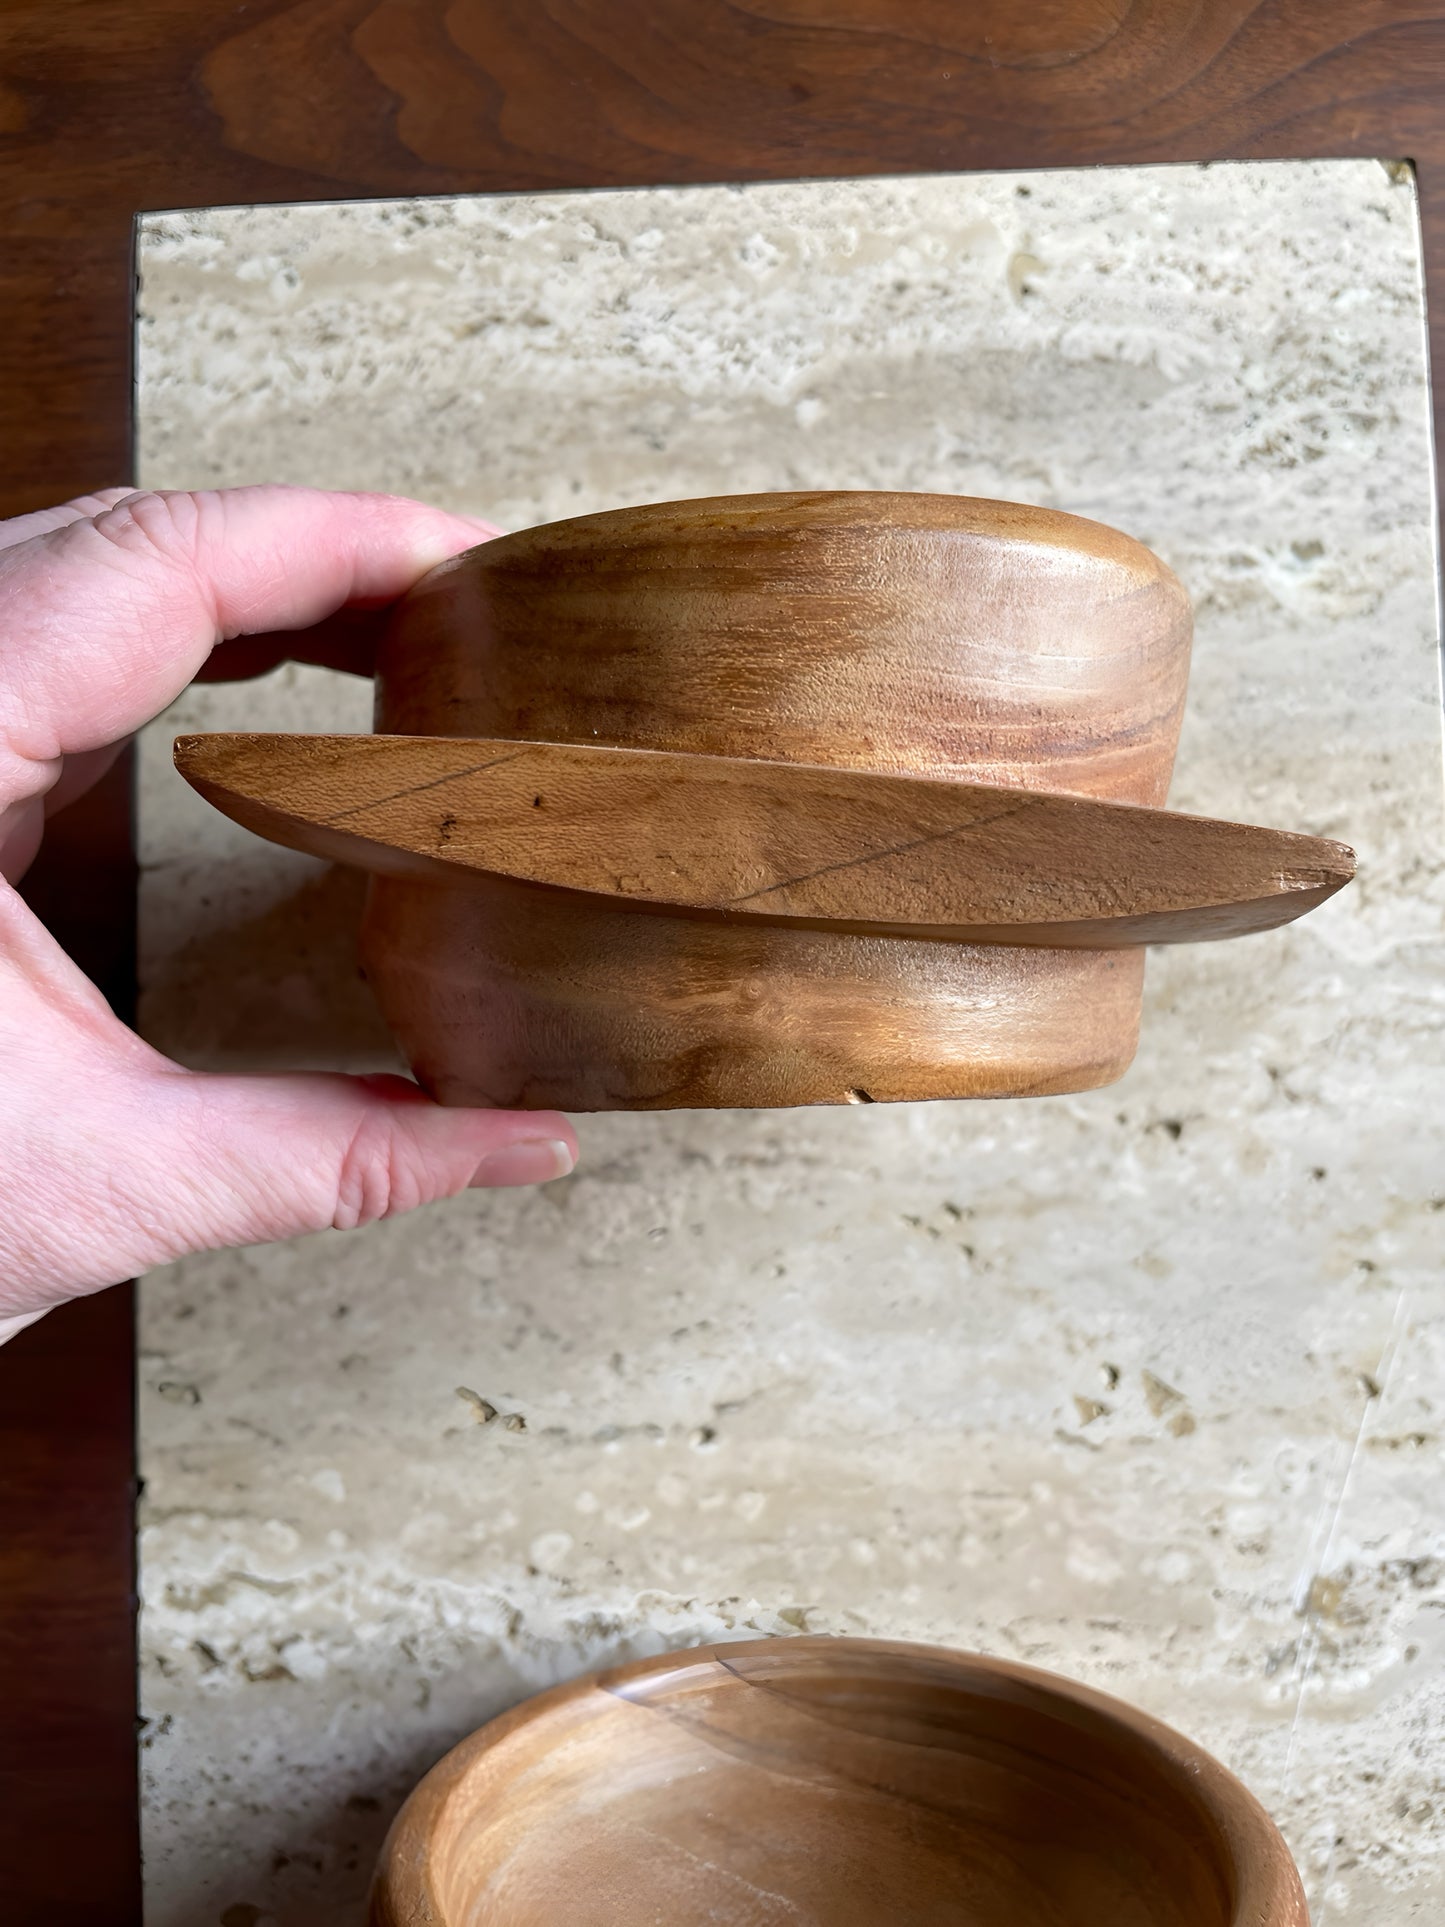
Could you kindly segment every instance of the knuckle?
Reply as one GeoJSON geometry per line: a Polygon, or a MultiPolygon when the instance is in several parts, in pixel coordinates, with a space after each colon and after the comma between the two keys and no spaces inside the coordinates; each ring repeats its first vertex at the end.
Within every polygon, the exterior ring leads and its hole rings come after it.
{"type": "Polygon", "coordinates": [[[93,527],[99,536],[125,553],[160,558],[169,564],[189,567],[194,563],[201,524],[206,511],[204,497],[187,491],[134,491],[94,516],[93,527]]]}
{"type": "Polygon", "coordinates": [[[84,517],[93,518],[112,509],[124,501],[142,492],[130,486],[118,486],[90,492],[70,499],[63,506],[63,511],[73,511],[84,517]]]}
{"type": "Polygon", "coordinates": [[[410,1210],[423,1201],[415,1174],[389,1126],[369,1118],[357,1129],[344,1151],[337,1177],[336,1206],[332,1222],[335,1229],[353,1229],[410,1210]]]}

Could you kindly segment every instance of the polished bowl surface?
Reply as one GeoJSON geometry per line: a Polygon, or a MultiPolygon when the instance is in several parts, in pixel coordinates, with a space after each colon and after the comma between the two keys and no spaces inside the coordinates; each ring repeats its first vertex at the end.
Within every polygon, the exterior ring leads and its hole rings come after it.
{"type": "Polygon", "coordinates": [[[1260,1805],[1222,1766],[1178,1734],[1126,1705],[1059,1677],[974,1655],[880,1641],[802,1637],[684,1651],[591,1676],[527,1701],[458,1745],[417,1787],[389,1833],[372,1895],[371,1927],[882,1927],[1277,1927],[1309,1927],[1297,1874],[1283,1841],[1260,1805]]]}

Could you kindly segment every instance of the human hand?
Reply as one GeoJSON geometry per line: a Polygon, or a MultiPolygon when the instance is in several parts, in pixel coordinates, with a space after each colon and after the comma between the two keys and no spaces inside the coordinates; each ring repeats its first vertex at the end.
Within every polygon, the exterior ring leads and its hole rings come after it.
{"type": "Polygon", "coordinates": [[[327,1227],[351,1228],[475,1186],[527,1184],[566,1175],[576,1161],[576,1135],[559,1113],[441,1109],[403,1077],[213,1075],[188,1072],[159,1055],[116,1019],[102,997],[29,912],[13,887],[39,846],[45,816],[93,783],[136,729],[159,712],[196,676],[253,675],[289,657],[368,671],[379,613],[428,569],[496,530],[395,498],[265,486],[194,494],[111,491],[0,525],[0,1342],[52,1306],[193,1251],[273,1240],[327,1227]]]}

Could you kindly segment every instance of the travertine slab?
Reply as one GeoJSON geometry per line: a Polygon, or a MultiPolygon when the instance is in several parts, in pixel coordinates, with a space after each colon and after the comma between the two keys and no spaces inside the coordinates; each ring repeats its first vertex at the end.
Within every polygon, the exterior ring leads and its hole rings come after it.
{"type": "MultiPolygon", "coordinates": [[[[1352,162],[599,194],[153,217],[142,229],[141,460],[149,484],[277,478],[398,489],[517,525],[631,501],[761,488],[925,488],[1023,499],[1099,517],[1155,547],[1193,594],[1199,628],[1173,807],[1307,828],[1358,847],[1360,881],[1295,928],[1151,959],[1141,1058],[1113,1090],[1009,1105],[610,1117],[585,1124],[579,1176],[539,1194],[478,1194],[368,1232],[186,1262],[148,1280],[142,1306],[146,1837],[151,1927],[351,1922],[388,1813],[412,1779],[459,1733],[520,1694],[595,1662],[674,1643],[804,1627],[934,1639],[1053,1665],[1136,1701],[1195,1735],[1242,1774],[1288,1830],[1319,1922],[1405,1927],[1445,1906],[1444,1288],[1445,998],[1430,460],[1415,207],[1408,173],[1352,162]]],[[[190,1063],[376,1065],[390,1053],[352,959],[356,881],[247,837],[190,794],[168,765],[180,729],[366,729],[365,687],[291,668],[256,686],[190,693],[147,738],[143,778],[145,1029],[190,1063]]]]}

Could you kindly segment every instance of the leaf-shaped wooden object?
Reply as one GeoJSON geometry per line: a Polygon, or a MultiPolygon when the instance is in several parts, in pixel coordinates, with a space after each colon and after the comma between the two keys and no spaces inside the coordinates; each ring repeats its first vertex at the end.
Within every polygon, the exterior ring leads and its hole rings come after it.
{"type": "Polygon", "coordinates": [[[500,739],[228,734],[179,738],[176,765],[201,794],[236,821],[277,843],[383,873],[459,880],[471,871],[632,903],[637,909],[969,943],[1099,948],[1222,939],[1274,927],[1302,915],[1350,881],[1355,861],[1346,846],[1325,839],[1066,794],[788,763],[500,739]]]}

